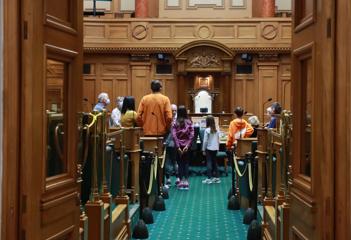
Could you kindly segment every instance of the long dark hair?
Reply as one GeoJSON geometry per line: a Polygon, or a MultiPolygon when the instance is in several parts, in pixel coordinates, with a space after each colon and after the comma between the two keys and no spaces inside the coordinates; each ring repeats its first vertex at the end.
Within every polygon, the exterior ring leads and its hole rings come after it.
{"type": "Polygon", "coordinates": [[[128,96],[124,97],[121,113],[124,114],[129,110],[135,111],[135,100],[133,96],[128,96]]]}
{"type": "Polygon", "coordinates": [[[177,122],[180,126],[184,126],[185,120],[188,119],[187,111],[185,106],[184,105],[180,105],[177,110],[177,122]]]}
{"type": "Polygon", "coordinates": [[[207,128],[210,127],[211,133],[216,133],[217,131],[215,123],[215,120],[213,116],[212,115],[208,115],[206,118],[206,126],[207,128]]]}

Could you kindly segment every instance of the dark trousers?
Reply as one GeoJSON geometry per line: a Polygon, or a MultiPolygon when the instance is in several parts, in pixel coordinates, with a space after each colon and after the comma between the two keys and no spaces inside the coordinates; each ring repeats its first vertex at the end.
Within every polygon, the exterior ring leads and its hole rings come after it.
{"type": "Polygon", "coordinates": [[[208,178],[217,177],[218,177],[218,168],[216,158],[217,153],[216,149],[215,151],[210,150],[206,150],[206,154],[207,170],[207,174],[208,178]]]}
{"type": "Polygon", "coordinates": [[[188,150],[185,154],[184,152],[181,156],[179,152],[177,152],[177,156],[178,170],[179,178],[181,179],[183,178],[188,179],[189,175],[189,163],[190,151],[188,150]]]}
{"type": "Polygon", "coordinates": [[[176,151],[177,151],[175,147],[166,147],[166,155],[165,170],[166,178],[168,178],[174,173],[178,178],[178,166],[176,160],[176,151]]]}

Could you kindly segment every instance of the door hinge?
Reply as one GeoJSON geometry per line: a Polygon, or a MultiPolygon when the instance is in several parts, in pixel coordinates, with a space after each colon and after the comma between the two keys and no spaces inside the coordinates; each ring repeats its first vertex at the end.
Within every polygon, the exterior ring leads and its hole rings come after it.
{"type": "Polygon", "coordinates": [[[24,40],[28,39],[28,23],[29,22],[25,21],[23,23],[23,36],[24,40]]]}
{"type": "Polygon", "coordinates": [[[26,213],[27,201],[27,196],[26,195],[22,195],[21,204],[21,212],[22,214],[26,213]]]}

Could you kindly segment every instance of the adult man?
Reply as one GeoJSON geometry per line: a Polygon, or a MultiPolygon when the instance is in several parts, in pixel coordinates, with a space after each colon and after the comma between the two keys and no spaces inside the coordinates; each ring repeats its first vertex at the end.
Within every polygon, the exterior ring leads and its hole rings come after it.
{"type": "Polygon", "coordinates": [[[159,80],[153,80],[151,83],[151,87],[152,93],[145,96],[141,99],[138,110],[137,115],[137,119],[138,125],[143,127],[144,135],[153,136],[163,136],[167,133],[172,121],[172,113],[171,108],[170,101],[168,97],[161,94],[162,85],[159,80]]]}
{"type": "Polygon", "coordinates": [[[98,95],[98,102],[95,106],[93,110],[94,111],[102,112],[106,107],[106,106],[110,104],[110,100],[108,94],[104,92],[103,92],[98,95]]]}

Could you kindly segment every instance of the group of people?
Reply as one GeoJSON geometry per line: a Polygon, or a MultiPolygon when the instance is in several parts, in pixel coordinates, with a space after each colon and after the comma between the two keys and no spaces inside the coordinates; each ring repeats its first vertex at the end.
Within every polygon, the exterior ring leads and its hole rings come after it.
{"type": "MultiPolygon", "coordinates": [[[[177,106],[174,104],[171,105],[169,98],[161,93],[162,85],[158,79],[151,82],[151,89],[152,93],[144,96],[141,100],[137,112],[135,108],[135,100],[133,96],[117,97],[117,107],[111,112],[110,127],[132,127],[139,126],[143,128],[144,136],[162,136],[165,140],[164,142],[166,150],[166,179],[165,186],[171,186],[171,179],[170,177],[173,172],[176,176],[176,185],[178,189],[185,190],[189,190],[189,166],[191,155],[191,147],[194,137],[194,127],[192,122],[188,115],[188,111],[184,105],[177,106]]],[[[201,182],[205,184],[220,183],[216,157],[220,144],[220,137],[219,130],[216,126],[214,117],[210,115],[206,117],[206,127],[204,134],[201,151],[206,158],[207,174],[207,178],[201,182]]],[[[257,137],[256,129],[260,123],[257,116],[251,116],[247,121],[243,119],[244,111],[243,107],[236,107],[234,111],[236,118],[230,122],[227,138],[226,146],[227,150],[231,150],[238,138],[257,137]]],[[[279,103],[275,103],[266,110],[271,116],[271,121],[265,125],[269,128],[275,128],[277,123],[274,114],[280,114],[281,110],[279,103]]],[[[109,98],[107,93],[101,93],[98,97],[98,101],[93,110],[96,111],[102,111],[110,102],[109,98]]]]}

